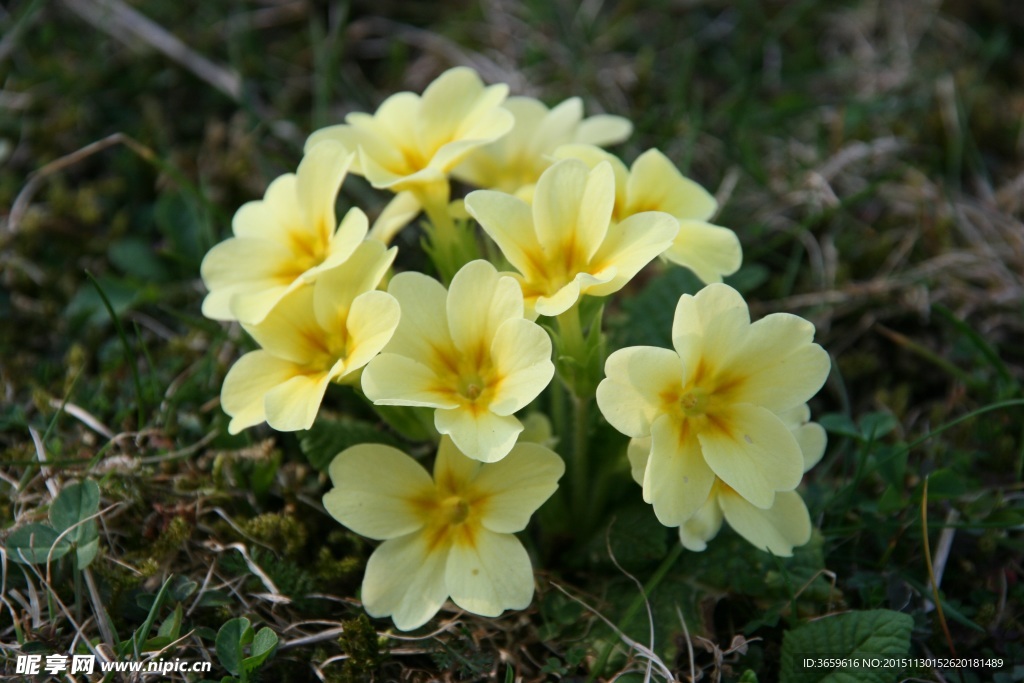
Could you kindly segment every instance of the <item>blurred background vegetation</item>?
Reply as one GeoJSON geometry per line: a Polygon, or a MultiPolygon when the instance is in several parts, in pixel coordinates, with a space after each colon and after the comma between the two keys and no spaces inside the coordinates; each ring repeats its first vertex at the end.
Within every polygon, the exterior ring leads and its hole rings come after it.
{"type": "MultiPolygon", "coordinates": [[[[280,636],[279,648],[255,673],[264,680],[576,680],[644,669],[637,644],[652,646],[641,593],[625,572],[649,584],[654,653],[674,678],[772,681],[785,676],[784,633],[844,610],[895,609],[913,617],[910,652],[919,657],[961,655],[1003,658],[1003,668],[941,673],[924,666],[902,674],[915,680],[1024,681],[1024,409],[1024,49],[1024,6],[996,0],[607,1],[483,0],[476,2],[241,0],[183,3],[154,0],[11,0],[0,7],[0,512],[6,538],[0,632],[6,665],[17,652],[82,652],[84,638],[112,652],[149,622],[179,658],[209,658],[225,623],[242,616],[280,636]],[[609,112],[631,118],[637,132],[616,151],[627,160],[655,146],[720,198],[718,223],[737,230],[747,265],[730,281],[750,299],[755,316],[786,310],[811,319],[834,362],[833,375],[811,408],[830,432],[829,449],[802,489],[818,531],[810,544],[786,562],[755,550],[725,530],[706,552],[663,561],[678,540],[654,520],[625,473],[614,523],[564,557],[547,549],[532,609],[492,621],[447,611],[413,639],[395,639],[387,621],[368,622],[354,601],[370,547],[323,514],[324,464],[340,447],[360,439],[399,440],[343,390],[329,397],[327,420],[306,434],[279,434],[262,427],[230,438],[217,399],[225,370],[250,345],[240,330],[202,319],[199,264],[207,249],[228,235],[233,211],[298,164],[306,134],[401,90],[419,91],[442,71],[460,63],[549,104],[580,95],[589,113],[609,112]],[[12,563],[12,529],[44,521],[58,492],[85,477],[99,483],[98,549],[94,558],[70,555],[50,567],[12,563]]],[[[667,344],[674,302],[697,283],[683,269],[654,268],[632,284],[608,315],[615,344],[667,344]]],[[[350,177],[340,201],[376,212],[384,199],[350,177]]],[[[413,229],[399,245],[416,245],[413,229]]]]}

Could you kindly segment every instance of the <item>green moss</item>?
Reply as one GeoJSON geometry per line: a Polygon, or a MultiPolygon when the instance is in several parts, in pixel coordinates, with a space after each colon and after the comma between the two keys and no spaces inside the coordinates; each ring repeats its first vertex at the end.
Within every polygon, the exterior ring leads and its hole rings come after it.
{"type": "Polygon", "coordinates": [[[375,630],[365,614],[361,614],[357,617],[343,622],[344,633],[339,637],[338,642],[344,652],[349,657],[345,662],[339,679],[340,683],[354,683],[373,679],[373,674],[380,666],[382,660],[379,641],[375,630]]]}
{"type": "Polygon", "coordinates": [[[305,547],[308,537],[308,530],[297,518],[284,512],[278,513],[265,513],[247,521],[243,525],[244,532],[251,537],[271,547],[287,556],[295,556],[305,547]]]}

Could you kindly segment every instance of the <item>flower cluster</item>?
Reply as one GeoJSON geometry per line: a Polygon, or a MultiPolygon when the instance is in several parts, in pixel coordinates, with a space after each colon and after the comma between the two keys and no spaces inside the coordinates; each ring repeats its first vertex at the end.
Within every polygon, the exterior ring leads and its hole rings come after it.
{"type": "Polygon", "coordinates": [[[273,180],[262,200],[247,203],[235,213],[232,237],[211,249],[202,265],[205,316],[239,323],[260,348],[243,355],[227,373],[220,397],[232,434],[264,422],[280,432],[312,428],[331,384],[345,384],[385,419],[394,405],[423,418],[438,442],[432,477],[418,461],[397,449],[375,444],[354,445],[333,459],[324,506],[335,519],[358,533],[382,542],[369,559],[362,587],[362,602],[371,616],[390,616],[400,630],[419,628],[450,599],[462,609],[488,617],[529,606],[534,588],[531,558],[516,536],[569,472],[569,516],[584,530],[599,511],[590,504],[587,406],[595,400],[608,423],[633,440],[621,448],[659,521],[678,530],[683,546],[701,551],[725,522],[756,546],[784,556],[810,537],[810,517],[795,488],[824,450],[824,432],[810,420],[806,402],[820,388],[829,369],[828,355],[812,341],[814,327],[794,315],[774,314],[752,324],[743,298],[721,280],[741,267],[741,244],[733,231],[710,223],[718,208],[715,199],[653,148],[629,165],[600,147],[624,141],[633,126],[620,116],[584,116],[581,100],[573,97],[552,108],[528,97],[508,97],[507,85],[485,85],[471,68],[447,70],[420,95],[404,92],[388,97],[372,115],[358,112],[309,136],[298,170],[273,180]],[[635,346],[606,355],[599,306],[581,318],[582,299],[614,295],[658,256],[692,270],[709,287],[679,299],[672,335],[674,350],[635,346]],[[335,203],[349,172],[395,195],[373,223],[355,206],[339,221],[335,203]],[[435,276],[403,268],[392,238],[422,214],[424,246],[435,276]],[[566,389],[570,390],[576,429],[565,429],[566,389]],[[544,446],[526,432],[543,433],[544,446]],[[556,428],[539,412],[545,405],[556,428]]]}

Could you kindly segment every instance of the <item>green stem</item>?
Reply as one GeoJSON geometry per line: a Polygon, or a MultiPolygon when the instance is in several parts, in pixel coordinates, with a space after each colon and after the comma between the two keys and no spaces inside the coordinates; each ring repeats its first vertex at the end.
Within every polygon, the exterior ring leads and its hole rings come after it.
{"type": "Polygon", "coordinates": [[[573,419],[572,470],[570,477],[572,489],[572,516],[576,521],[577,529],[581,531],[580,537],[585,538],[592,522],[590,512],[590,499],[588,495],[590,486],[588,443],[589,409],[590,397],[574,397],[573,403],[574,413],[573,419]]]}
{"type": "Polygon", "coordinates": [[[579,313],[579,301],[557,317],[559,332],[565,353],[575,359],[582,365],[585,361],[585,345],[579,313]]]}
{"type": "MultiPolygon", "coordinates": [[[[664,578],[681,555],[684,547],[678,542],[665,558],[645,585],[642,593],[634,599],[619,622],[619,629],[624,632],[631,624],[636,615],[648,600],[650,596],[664,578]]],[[[601,674],[616,643],[612,642],[607,645],[598,658],[587,679],[588,683],[595,680],[601,674]]]]}

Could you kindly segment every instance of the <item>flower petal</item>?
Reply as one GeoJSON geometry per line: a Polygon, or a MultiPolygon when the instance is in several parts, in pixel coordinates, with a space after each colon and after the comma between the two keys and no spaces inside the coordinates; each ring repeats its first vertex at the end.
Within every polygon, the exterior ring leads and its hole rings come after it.
{"type": "Polygon", "coordinates": [[[513,533],[521,531],[526,527],[532,514],[558,489],[558,481],[564,473],[565,467],[562,458],[549,449],[538,444],[521,442],[516,445],[505,458],[495,463],[482,466],[473,484],[473,494],[479,498],[481,509],[481,522],[485,528],[498,533],[513,533]]]}
{"type": "Polygon", "coordinates": [[[491,360],[500,377],[488,408],[497,415],[509,415],[521,409],[537,397],[550,382],[554,374],[554,366],[551,361],[552,347],[548,334],[538,325],[523,318],[506,320],[493,334],[490,349],[491,360]]]}
{"type": "Polygon", "coordinates": [[[716,477],[702,457],[701,445],[695,436],[690,421],[677,419],[666,415],[656,419],[651,428],[652,448],[645,473],[643,487],[644,499],[653,505],[656,516],[661,523],[670,527],[679,526],[693,516],[709,496],[716,477]]]}
{"type": "Polygon", "coordinates": [[[811,536],[811,525],[807,508],[800,496],[794,490],[776,493],[774,504],[767,510],[757,508],[735,492],[724,491],[718,498],[726,520],[732,528],[750,543],[777,556],[788,557],[792,555],[794,547],[803,545],[809,541],[811,536]]]}
{"type": "MultiPolygon", "coordinates": [[[[377,405],[404,405],[437,408],[454,408],[459,404],[453,397],[455,392],[442,384],[433,369],[409,357],[385,352],[373,358],[366,367],[362,375],[361,382],[362,388],[367,397],[377,405]]],[[[394,336],[389,344],[394,344],[394,336]]]]}
{"type": "Polygon", "coordinates": [[[678,355],[670,350],[654,347],[630,347],[613,352],[608,358],[605,367],[606,378],[599,384],[596,394],[597,403],[606,420],[620,432],[632,437],[650,436],[651,425],[663,409],[663,394],[679,393],[681,386],[683,368],[678,355]]]}
{"type": "Polygon", "coordinates": [[[396,194],[380,213],[369,231],[368,238],[379,241],[385,244],[389,244],[397,233],[414,219],[421,211],[420,205],[414,193],[407,191],[396,194]]]}
{"type": "Polygon", "coordinates": [[[409,456],[395,448],[379,444],[361,444],[349,448],[337,455],[330,464],[329,473],[334,487],[323,496],[323,504],[332,517],[356,533],[377,540],[385,540],[405,535],[423,528],[428,520],[427,507],[435,495],[433,480],[424,468],[409,456]]]}
{"type": "Polygon", "coordinates": [[[399,302],[401,309],[401,319],[394,335],[387,348],[387,352],[410,357],[426,364],[434,362],[438,353],[448,353],[454,347],[448,325],[446,306],[447,290],[436,280],[415,271],[397,274],[390,282],[388,290],[399,302]]]}
{"type": "Polygon", "coordinates": [[[320,233],[325,244],[335,228],[335,206],[338,192],[356,154],[337,141],[325,140],[306,150],[297,170],[297,198],[300,210],[306,216],[301,226],[303,230],[320,233]]]}
{"type": "Polygon", "coordinates": [[[710,218],[717,209],[717,203],[712,195],[699,185],[681,174],[676,167],[663,153],[656,149],[650,149],[639,156],[631,166],[628,184],[629,214],[650,210],[665,211],[680,220],[689,219],[704,221],[710,218]]]}
{"type": "Polygon", "coordinates": [[[614,265],[616,276],[606,283],[596,285],[585,291],[591,296],[606,296],[619,290],[645,266],[669,247],[678,231],[678,223],[668,214],[655,211],[633,215],[609,229],[605,240],[593,257],[590,271],[596,273],[614,265]]]}
{"type": "Polygon", "coordinates": [[[285,295],[262,321],[254,325],[243,325],[245,329],[262,348],[279,358],[301,364],[306,364],[320,354],[325,333],[314,315],[314,287],[304,286],[296,289],[285,295]]]}
{"type": "Polygon", "coordinates": [[[540,252],[533,225],[532,211],[530,205],[520,199],[501,192],[486,190],[479,190],[470,193],[465,199],[465,208],[497,245],[511,265],[524,275],[529,276],[539,269],[530,255],[540,252]]]}
{"type": "Polygon", "coordinates": [[[769,509],[777,491],[792,490],[798,485],[803,473],[803,457],[796,439],[776,415],[763,408],[747,404],[729,405],[721,414],[708,414],[707,423],[698,436],[707,463],[718,477],[754,505],[762,509],[769,509]]]}
{"type": "Polygon", "coordinates": [[[346,373],[364,366],[382,350],[390,340],[399,322],[400,310],[398,303],[390,294],[380,291],[370,291],[359,295],[353,302],[345,323],[348,335],[349,345],[346,361],[346,373]]]}
{"type": "Polygon", "coordinates": [[[293,269],[292,253],[271,239],[241,238],[230,238],[216,245],[206,254],[201,265],[201,276],[209,292],[203,302],[203,314],[207,317],[218,320],[233,320],[238,319],[231,307],[238,295],[247,295],[251,298],[267,297],[268,305],[260,306],[261,315],[249,317],[245,322],[259,322],[288,289],[292,278],[280,275],[293,269]]]}
{"type": "Polygon", "coordinates": [[[225,378],[221,392],[221,405],[224,411],[233,418],[229,425],[229,433],[236,434],[247,427],[262,423],[266,420],[264,401],[266,394],[275,387],[282,384],[301,372],[301,367],[292,362],[274,356],[262,349],[244,354],[231,368],[225,378]]]}
{"type": "Polygon", "coordinates": [[[726,228],[702,222],[684,220],[679,223],[680,229],[672,245],[663,254],[669,261],[689,268],[705,283],[721,282],[723,276],[730,275],[738,270],[742,262],[742,249],[738,238],[734,232],[726,228]]]}
{"type": "Polygon", "coordinates": [[[568,263],[587,263],[601,246],[608,231],[615,199],[614,175],[610,164],[603,162],[591,170],[583,163],[574,159],[566,159],[556,163],[543,173],[536,186],[533,202],[533,216],[538,241],[550,258],[564,259],[568,263]]]}
{"type": "Polygon", "coordinates": [[[699,374],[709,368],[699,369],[702,361],[720,359],[727,349],[735,345],[737,336],[746,336],[749,325],[749,314],[746,303],[737,291],[725,284],[712,284],[703,288],[696,296],[687,294],[681,295],[675,310],[672,331],[673,346],[691,375],[699,374]],[[709,344],[705,338],[706,329],[710,322],[720,318],[715,328],[719,335],[735,335],[727,341],[728,347],[716,347],[709,344]],[[705,349],[711,358],[705,359],[705,349]]]}
{"type": "Polygon", "coordinates": [[[728,365],[735,368],[736,381],[731,396],[734,401],[760,405],[775,411],[782,411],[805,402],[819,390],[827,378],[831,364],[828,353],[818,345],[811,342],[814,332],[813,324],[797,316],[785,313],[775,313],[753,323],[743,342],[735,347],[729,355],[728,365]]]}
{"type": "Polygon", "coordinates": [[[361,593],[363,605],[369,615],[375,617],[391,616],[398,629],[408,631],[423,625],[436,615],[448,597],[445,574],[448,555],[446,546],[432,547],[428,535],[421,533],[415,533],[386,541],[375,550],[367,562],[361,593]]]}
{"type": "Polygon", "coordinates": [[[513,447],[519,434],[523,429],[522,424],[514,416],[499,416],[475,404],[469,404],[447,409],[438,409],[435,413],[435,426],[439,433],[449,435],[459,450],[467,456],[485,463],[494,462],[505,457],[513,447]]]}
{"type": "Polygon", "coordinates": [[[277,431],[293,431],[308,429],[312,426],[332,377],[331,369],[325,369],[321,373],[297,375],[267,392],[265,400],[267,423],[277,431]]]}
{"type": "Polygon", "coordinates": [[[636,483],[642,486],[651,451],[652,441],[651,437],[637,437],[630,439],[627,448],[627,455],[631,468],[631,475],[636,483]]]}
{"type": "Polygon", "coordinates": [[[437,489],[442,497],[453,495],[466,495],[481,468],[481,463],[477,460],[467,457],[455,444],[449,436],[442,436],[438,448],[434,464],[433,474],[437,489]]]}
{"type": "Polygon", "coordinates": [[[574,158],[583,161],[589,168],[594,168],[602,161],[606,161],[611,164],[615,181],[615,191],[616,195],[615,206],[616,215],[621,219],[625,215],[621,213],[627,202],[627,187],[629,175],[629,170],[618,157],[592,144],[569,144],[558,147],[552,156],[556,159],[574,158]]]}
{"type": "MultiPolygon", "coordinates": [[[[514,122],[511,114],[500,107],[501,102],[507,97],[508,86],[503,84],[485,87],[477,73],[472,69],[465,67],[457,67],[448,70],[435,79],[423,92],[415,130],[420,150],[428,157],[433,156],[445,145],[455,141],[473,140],[478,145],[495,139],[510,130],[514,122]]],[[[441,160],[441,165],[446,170],[465,157],[464,153],[441,160]]]]}
{"type": "Polygon", "coordinates": [[[623,117],[611,115],[596,115],[587,118],[578,125],[571,142],[580,144],[595,145],[600,147],[617,144],[627,139],[633,133],[633,125],[629,120],[623,117]]]}
{"type": "Polygon", "coordinates": [[[713,493],[693,516],[679,527],[679,535],[681,543],[686,549],[696,552],[704,551],[707,546],[707,542],[716,536],[720,530],[723,520],[723,516],[717,495],[713,493]]]}
{"type": "Polygon", "coordinates": [[[492,617],[499,616],[505,609],[523,609],[530,605],[534,590],[533,570],[528,554],[518,539],[511,535],[493,532],[479,527],[472,536],[472,542],[453,541],[445,573],[445,582],[453,601],[460,607],[475,614],[492,617]]]}
{"type": "Polygon", "coordinates": [[[808,471],[822,459],[827,443],[827,436],[823,427],[817,423],[810,422],[800,426],[794,433],[801,450],[804,460],[804,472],[808,471]]]}
{"type": "Polygon", "coordinates": [[[331,237],[323,260],[316,270],[325,270],[333,268],[347,261],[353,253],[361,244],[366,237],[368,230],[368,219],[364,212],[357,207],[353,207],[346,214],[338,228],[331,237]]]}
{"type": "Polygon", "coordinates": [[[324,331],[344,330],[349,310],[357,296],[375,289],[392,263],[397,252],[396,248],[388,249],[380,242],[368,240],[360,243],[348,259],[342,264],[320,272],[312,288],[314,293],[313,298],[316,321],[324,331]]]}
{"type": "MultiPolygon", "coordinates": [[[[534,313],[550,317],[554,317],[563,313],[574,305],[582,297],[581,284],[589,281],[587,274],[581,273],[570,282],[562,286],[552,294],[548,295],[540,294],[532,302],[534,313]]],[[[542,280],[529,284],[543,286],[547,284],[542,280]]]]}
{"type": "Polygon", "coordinates": [[[475,260],[465,265],[454,275],[449,288],[446,305],[448,325],[454,345],[462,356],[478,361],[488,352],[497,329],[506,321],[517,318],[522,319],[524,311],[523,296],[519,284],[511,277],[499,275],[493,265],[484,260],[475,260]]]}
{"type": "Polygon", "coordinates": [[[303,219],[298,205],[297,178],[295,174],[287,173],[274,179],[268,187],[262,200],[251,201],[244,204],[236,211],[232,221],[232,231],[235,236],[276,241],[282,245],[291,245],[290,230],[291,226],[301,223],[303,219]]]}

